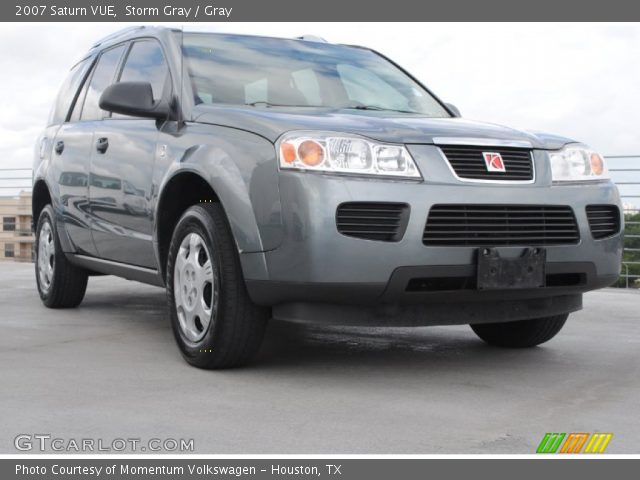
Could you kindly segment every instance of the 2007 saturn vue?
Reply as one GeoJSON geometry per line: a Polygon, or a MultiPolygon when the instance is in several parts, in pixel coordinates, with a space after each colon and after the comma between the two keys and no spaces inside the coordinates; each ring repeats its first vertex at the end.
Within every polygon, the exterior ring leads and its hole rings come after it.
{"type": "Polygon", "coordinates": [[[198,367],[219,368],[247,363],[258,350],[269,318],[343,324],[403,326],[467,324],[487,343],[508,347],[532,347],[553,338],[571,313],[582,308],[582,293],[612,284],[619,274],[623,233],[620,200],[602,157],[586,145],[554,135],[529,133],[461,118],[456,108],[443,102],[391,60],[367,48],[329,44],[314,38],[284,39],[223,34],[191,33],[137,26],[99,41],[72,69],[55,102],[48,124],[37,143],[34,167],[33,213],[36,224],[36,284],[43,303],[51,308],[78,307],[84,296],[89,275],[112,274],[166,288],[173,332],[185,360],[198,367]]]}

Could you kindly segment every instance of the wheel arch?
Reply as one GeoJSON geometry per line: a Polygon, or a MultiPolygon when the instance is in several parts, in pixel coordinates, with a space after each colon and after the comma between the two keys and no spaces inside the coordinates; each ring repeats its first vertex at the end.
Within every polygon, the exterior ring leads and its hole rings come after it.
{"type": "Polygon", "coordinates": [[[230,185],[219,177],[212,179],[206,172],[196,168],[181,168],[169,175],[160,190],[155,210],[154,223],[154,245],[162,277],[166,280],[166,265],[171,238],[177,222],[185,211],[192,206],[201,203],[217,202],[221,205],[230,227],[238,252],[242,253],[246,251],[261,251],[262,245],[259,230],[249,200],[249,194],[246,190],[230,185]]]}
{"type": "Polygon", "coordinates": [[[32,191],[32,218],[34,229],[43,208],[48,204],[53,202],[49,188],[44,179],[38,179],[34,184],[32,191]]]}

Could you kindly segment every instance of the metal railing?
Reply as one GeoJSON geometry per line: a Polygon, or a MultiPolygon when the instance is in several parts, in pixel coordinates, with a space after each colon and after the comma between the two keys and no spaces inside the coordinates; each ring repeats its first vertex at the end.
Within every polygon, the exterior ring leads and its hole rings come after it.
{"type": "MultiPolygon", "coordinates": [[[[634,282],[640,283],[640,266],[636,269],[638,273],[633,273],[634,267],[640,265],[640,241],[634,242],[634,239],[640,239],[640,233],[631,233],[635,230],[640,232],[640,228],[634,228],[640,224],[640,214],[635,220],[631,217],[640,213],[640,155],[613,155],[606,157],[612,178],[619,187],[624,209],[625,227],[629,233],[625,233],[624,257],[622,263],[622,272],[620,277],[623,281],[626,288],[634,286],[634,282]],[[629,260],[628,257],[636,253],[639,260],[629,260]],[[638,246],[629,246],[634,243],[638,246]]],[[[31,168],[0,168],[0,196],[7,190],[16,194],[20,191],[27,191],[31,189],[31,168]]],[[[22,228],[19,233],[25,234],[22,228]]]]}
{"type": "MultiPolygon", "coordinates": [[[[632,260],[628,258],[640,252],[640,241],[634,241],[640,238],[640,233],[634,233],[640,229],[635,226],[640,225],[640,187],[640,155],[614,155],[606,157],[611,175],[619,189],[624,208],[625,231],[625,243],[623,251],[622,271],[620,277],[627,289],[640,281],[640,273],[630,273],[630,269],[634,270],[635,266],[640,266],[640,260],[632,260]],[[633,217],[637,215],[637,219],[633,217]]],[[[635,272],[640,272],[640,267],[637,267],[635,272]]],[[[640,259],[640,254],[636,256],[640,259]]]]}
{"type": "Polygon", "coordinates": [[[11,191],[31,190],[32,186],[32,168],[0,168],[0,195],[11,194],[11,191]]]}

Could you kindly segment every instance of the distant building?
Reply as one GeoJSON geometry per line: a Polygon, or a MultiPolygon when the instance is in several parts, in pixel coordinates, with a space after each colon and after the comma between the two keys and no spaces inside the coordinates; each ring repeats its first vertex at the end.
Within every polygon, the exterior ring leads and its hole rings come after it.
{"type": "Polygon", "coordinates": [[[0,261],[12,261],[31,262],[34,258],[33,248],[34,240],[34,236],[32,232],[32,217],[31,192],[22,192],[16,197],[0,197],[0,261]]]}

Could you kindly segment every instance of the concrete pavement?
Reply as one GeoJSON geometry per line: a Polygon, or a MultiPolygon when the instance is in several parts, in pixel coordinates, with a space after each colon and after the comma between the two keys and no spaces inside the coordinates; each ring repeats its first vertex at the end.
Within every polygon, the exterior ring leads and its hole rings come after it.
{"type": "Polygon", "coordinates": [[[614,432],[607,453],[640,453],[640,292],[610,289],[586,295],[584,310],[572,316],[562,332],[545,346],[523,351],[501,350],[484,345],[468,327],[430,327],[414,329],[373,329],[291,325],[272,322],[263,348],[254,366],[230,371],[203,371],[188,366],[181,358],[169,327],[164,290],[112,277],[91,277],[84,303],[74,310],[48,310],[39,303],[31,264],[0,263],[0,411],[2,415],[0,453],[15,453],[14,438],[20,434],[48,433],[60,438],[194,438],[194,453],[533,453],[545,432],[614,432]]]}

